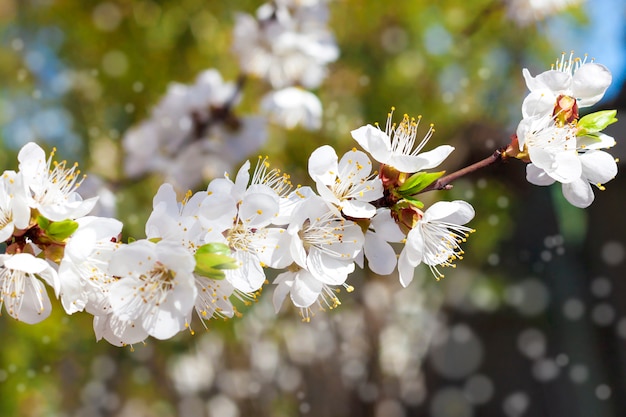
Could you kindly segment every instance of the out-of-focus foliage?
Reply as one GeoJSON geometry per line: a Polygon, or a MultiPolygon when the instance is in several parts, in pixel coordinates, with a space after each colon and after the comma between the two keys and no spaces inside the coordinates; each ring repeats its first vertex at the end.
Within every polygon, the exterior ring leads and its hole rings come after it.
{"type": "MultiPolygon", "coordinates": [[[[15,322],[5,315],[0,320],[0,416],[318,416],[359,415],[392,416],[419,415],[441,417],[484,415],[576,415],[547,413],[542,391],[532,386],[556,380],[553,372],[571,375],[571,381],[589,381],[580,410],[594,409],[597,416],[612,416],[610,406],[600,400],[612,394],[593,348],[583,349],[590,357],[567,353],[563,345],[547,348],[557,338],[551,325],[562,307],[576,310],[576,302],[548,307],[551,290],[559,291],[558,285],[538,278],[547,270],[564,272],[548,262],[564,252],[547,190],[532,190],[525,184],[523,164],[492,167],[456,183],[445,199],[464,198],[473,204],[478,214],[471,226],[477,230],[465,247],[467,257],[438,284],[424,267],[421,278],[402,291],[396,276],[380,277],[357,273],[349,279],[358,291],[343,295],[340,309],[317,315],[310,324],[301,323],[293,310],[275,316],[267,293],[252,307],[241,306],[245,317],[224,322],[214,321],[208,332],[200,327],[166,342],[151,340],[133,349],[119,349],[94,340],[89,315],[65,316],[58,302],[50,319],[33,326],[15,322]],[[534,367],[533,376],[514,377],[502,370],[509,365],[492,360],[504,350],[523,353],[510,364],[516,370],[534,367]],[[540,230],[524,236],[524,222],[533,221],[540,230]],[[509,327],[511,331],[500,339],[488,330],[509,327]],[[433,337],[434,348],[424,366],[427,347],[433,337]]],[[[123,178],[122,134],[145,117],[172,81],[191,82],[200,71],[216,67],[228,81],[238,77],[237,59],[230,53],[234,15],[237,11],[252,13],[260,3],[251,1],[179,0],[104,1],[2,0],[0,4],[0,165],[13,169],[16,150],[32,139],[48,149],[56,146],[61,157],[79,161],[84,172],[99,174],[118,194],[117,216],[125,223],[125,235],[141,237],[153,196],[161,181],[156,175],[131,183],[123,178]]],[[[507,142],[519,118],[525,88],[520,68],[544,69],[559,53],[542,30],[549,22],[520,26],[510,19],[504,0],[458,0],[394,2],[337,0],[330,3],[331,25],[342,53],[318,93],[325,107],[322,131],[272,129],[264,150],[274,165],[292,174],[295,183],[306,183],[306,160],[315,147],[332,144],[340,154],[355,146],[349,131],[365,123],[384,122],[391,107],[436,125],[432,146],[447,143],[457,147],[443,168],[450,171],[484,157],[507,142]]],[[[258,80],[248,80],[238,114],[258,112],[259,99],[268,87],[258,80]]],[[[568,223],[567,234],[580,237],[585,225],[568,223]]],[[[582,11],[572,10],[571,17],[583,23],[582,11]]],[[[565,390],[553,393],[561,404],[565,390]]]]}

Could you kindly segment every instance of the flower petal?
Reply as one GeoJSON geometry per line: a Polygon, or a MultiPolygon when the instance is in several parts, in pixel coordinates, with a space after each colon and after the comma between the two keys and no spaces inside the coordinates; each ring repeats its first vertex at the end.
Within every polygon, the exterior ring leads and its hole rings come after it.
{"type": "Polygon", "coordinates": [[[454,147],[447,145],[442,145],[432,150],[415,155],[400,155],[396,154],[392,155],[387,164],[402,172],[409,173],[414,173],[423,170],[434,168],[441,164],[450,154],[454,149],[454,147]]]}
{"type": "Polygon", "coordinates": [[[367,232],[365,236],[364,249],[364,253],[368,260],[369,269],[375,273],[381,275],[388,275],[392,273],[396,266],[397,262],[396,254],[393,248],[378,233],[367,232]]]}
{"type": "Polygon", "coordinates": [[[351,132],[352,137],[358,142],[360,146],[368,152],[377,161],[381,163],[387,163],[391,153],[391,141],[387,134],[379,129],[370,125],[366,125],[352,131],[351,132]]]}
{"type": "Polygon", "coordinates": [[[527,171],[526,177],[528,182],[535,185],[542,186],[547,186],[553,184],[555,181],[555,179],[551,177],[542,169],[531,163],[526,166],[526,173],[527,171]]]}
{"type": "Polygon", "coordinates": [[[406,247],[403,251],[402,251],[398,260],[398,266],[399,278],[400,282],[403,287],[407,287],[412,281],[414,276],[415,266],[408,259],[406,247]]]}
{"type": "Polygon", "coordinates": [[[338,164],[338,157],[334,149],[331,146],[325,145],[316,149],[309,158],[308,163],[308,171],[310,176],[316,183],[319,182],[329,186],[333,185],[339,171],[338,164]]]}
{"type": "Polygon", "coordinates": [[[572,87],[571,87],[573,96],[578,100],[579,107],[586,107],[591,106],[600,100],[612,82],[612,76],[608,68],[603,65],[595,63],[588,63],[580,67],[575,73],[573,77],[572,87]]]}
{"type": "Polygon", "coordinates": [[[614,138],[610,136],[603,133],[595,133],[594,136],[581,136],[577,137],[577,147],[588,150],[595,149],[604,149],[609,148],[615,146],[616,142],[614,138]]]}
{"type": "Polygon", "coordinates": [[[423,221],[433,222],[434,221],[442,221],[459,225],[463,225],[473,219],[475,212],[472,206],[467,202],[460,200],[456,200],[451,202],[441,201],[434,204],[424,213],[423,221]]]}
{"type": "Polygon", "coordinates": [[[23,292],[19,297],[5,296],[4,299],[5,308],[10,316],[18,320],[28,324],[32,324],[39,323],[50,315],[52,309],[51,304],[44,285],[32,275],[24,276],[24,285],[23,292]]]}
{"type": "Polygon", "coordinates": [[[311,306],[316,301],[322,290],[323,284],[317,280],[306,270],[300,270],[296,275],[290,293],[291,299],[296,307],[305,308],[311,306]]]}
{"type": "Polygon", "coordinates": [[[562,185],[562,191],[564,196],[567,200],[569,202],[576,207],[585,208],[591,205],[595,197],[591,186],[586,180],[579,178],[578,180],[562,185]]]}
{"type": "Polygon", "coordinates": [[[590,151],[580,155],[580,160],[582,164],[583,173],[583,177],[586,177],[589,182],[593,184],[603,184],[614,178],[617,174],[617,164],[613,156],[603,151],[590,151]]]}

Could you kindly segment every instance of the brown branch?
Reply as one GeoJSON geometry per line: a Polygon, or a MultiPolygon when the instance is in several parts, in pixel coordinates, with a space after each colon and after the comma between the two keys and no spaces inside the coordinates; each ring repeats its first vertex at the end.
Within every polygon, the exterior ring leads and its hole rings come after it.
{"type": "Polygon", "coordinates": [[[489,157],[445,176],[440,178],[429,186],[422,190],[420,193],[435,190],[448,190],[452,188],[452,182],[468,174],[493,164],[506,158],[506,147],[495,150],[489,157]]]}

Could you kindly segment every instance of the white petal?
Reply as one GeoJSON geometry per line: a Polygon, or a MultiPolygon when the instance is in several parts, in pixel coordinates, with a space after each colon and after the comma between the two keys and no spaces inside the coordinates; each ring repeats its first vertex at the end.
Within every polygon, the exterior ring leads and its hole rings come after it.
{"type": "Polygon", "coordinates": [[[158,339],[167,339],[172,337],[180,331],[185,329],[186,319],[187,316],[194,306],[196,297],[196,289],[193,283],[193,278],[191,278],[191,286],[180,285],[176,285],[176,288],[167,295],[166,301],[154,310],[155,317],[143,317],[142,324],[145,330],[152,336],[158,339]]]}
{"type": "Polygon", "coordinates": [[[462,225],[473,219],[475,212],[472,206],[467,202],[459,200],[449,202],[441,201],[434,204],[425,212],[423,219],[425,221],[443,221],[455,224],[462,225]]]}
{"type": "Polygon", "coordinates": [[[391,211],[386,208],[381,208],[377,210],[377,214],[372,218],[371,225],[375,231],[387,241],[390,242],[400,242],[405,238],[405,234],[401,230],[391,215],[391,211]]]}
{"type": "Polygon", "coordinates": [[[239,219],[249,228],[253,227],[258,228],[267,226],[278,215],[279,209],[279,197],[274,193],[271,194],[255,192],[246,192],[246,193],[239,208],[239,219]]]}
{"type": "MultiPolygon", "coordinates": [[[[536,76],[535,79],[538,84],[552,91],[556,95],[567,93],[570,88],[572,84],[572,77],[569,73],[556,70],[548,70],[536,76]]],[[[536,90],[532,89],[530,90],[534,92],[536,90]]]]}
{"type": "Polygon", "coordinates": [[[399,278],[400,282],[403,287],[407,287],[412,281],[414,276],[415,265],[411,264],[407,258],[406,247],[401,253],[398,262],[398,266],[399,278]]]}
{"type": "Polygon", "coordinates": [[[29,142],[21,148],[18,154],[19,169],[24,178],[25,184],[27,186],[38,181],[43,176],[47,170],[47,165],[45,153],[41,147],[33,142],[29,142]]]}
{"type": "Polygon", "coordinates": [[[32,255],[27,253],[20,253],[10,256],[4,263],[5,267],[10,269],[22,271],[31,274],[38,274],[51,267],[47,262],[42,259],[36,258],[32,255]]]}
{"type": "Polygon", "coordinates": [[[20,298],[20,302],[17,302],[19,298],[9,296],[4,297],[5,307],[10,316],[16,319],[29,324],[39,323],[50,315],[52,307],[44,285],[38,280],[31,276],[29,277],[24,277],[25,281],[24,292],[20,298]]]}
{"type": "Polygon", "coordinates": [[[86,305],[88,298],[84,292],[81,276],[74,270],[73,265],[68,262],[64,259],[61,263],[59,269],[59,274],[62,278],[61,283],[60,297],[63,306],[67,314],[72,314],[76,312],[83,311],[86,305]]]}
{"type": "Polygon", "coordinates": [[[336,207],[340,206],[341,202],[337,196],[332,189],[331,189],[326,185],[321,182],[316,182],[316,188],[318,192],[320,197],[328,203],[336,207]]]}
{"type": "Polygon", "coordinates": [[[303,268],[307,268],[306,260],[307,256],[303,241],[296,235],[291,235],[290,231],[287,232],[290,233],[289,249],[290,255],[296,264],[303,268]]]}
{"type": "Polygon", "coordinates": [[[53,205],[47,205],[39,206],[38,209],[41,214],[48,219],[54,221],[61,221],[67,219],[74,219],[85,216],[90,213],[98,201],[98,196],[84,200],[79,200],[68,202],[62,204],[58,203],[53,205]]]}
{"type": "Polygon", "coordinates": [[[612,82],[612,76],[610,71],[603,65],[595,63],[588,63],[580,67],[575,73],[573,77],[572,88],[572,94],[578,101],[579,107],[586,107],[591,106],[600,100],[612,82]]]}
{"type": "Polygon", "coordinates": [[[318,281],[309,273],[305,270],[300,270],[296,275],[290,293],[291,299],[296,307],[305,308],[313,304],[317,299],[322,290],[323,284],[318,281]]]}
{"type": "MultiPolygon", "coordinates": [[[[424,259],[424,245],[425,247],[424,238],[418,221],[418,226],[410,230],[407,236],[404,249],[402,251],[407,261],[414,267],[420,264],[424,259]]],[[[421,220],[424,221],[424,218],[421,220]]]]}
{"type": "Polygon", "coordinates": [[[192,282],[194,281],[191,275],[186,275],[192,273],[195,267],[195,260],[193,255],[181,245],[170,241],[161,241],[156,244],[155,249],[158,261],[176,273],[176,280],[178,281],[184,277],[192,282]]]}
{"type": "Polygon", "coordinates": [[[108,271],[110,275],[117,276],[122,278],[139,274],[145,274],[152,269],[157,258],[155,250],[155,244],[146,240],[139,240],[129,244],[120,246],[113,254],[109,263],[108,271]]]}
{"type": "Polygon", "coordinates": [[[138,324],[136,325],[132,322],[121,320],[113,315],[109,314],[110,315],[95,315],[93,323],[94,331],[97,340],[103,338],[113,345],[120,346],[131,345],[145,340],[148,336],[147,332],[138,324]]]}
{"type": "Polygon", "coordinates": [[[237,214],[237,201],[229,194],[218,192],[209,195],[203,200],[199,212],[200,220],[205,227],[210,228],[216,228],[220,233],[225,230],[231,227],[237,214]]]}
{"type": "Polygon", "coordinates": [[[613,156],[603,151],[590,151],[580,155],[580,158],[583,169],[583,177],[586,177],[589,182],[593,184],[603,184],[614,178],[617,174],[617,164],[613,156]]]}
{"type": "Polygon", "coordinates": [[[548,174],[560,182],[567,183],[576,180],[582,173],[582,166],[578,155],[574,152],[561,152],[556,155],[554,164],[556,165],[556,169],[549,171],[548,174]]]}
{"type": "Polygon", "coordinates": [[[562,191],[565,198],[575,207],[584,208],[588,207],[594,201],[594,193],[589,183],[582,178],[570,183],[562,185],[562,191]]]}
{"type": "Polygon", "coordinates": [[[368,152],[377,161],[383,163],[387,163],[390,156],[391,143],[390,139],[385,132],[382,132],[381,130],[370,125],[366,125],[352,131],[351,132],[352,137],[358,142],[360,146],[368,152]]]}
{"type": "Polygon", "coordinates": [[[3,225],[2,229],[0,229],[0,242],[4,242],[10,238],[12,236],[15,229],[13,222],[10,222],[3,225]]]}
{"type": "Polygon", "coordinates": [[[273,305],[276,313],[279,312],[286,297],[290,292],[294,282],[295,273],[288,271],[278,275],[273,283],[277,285],[274,291],[273,296],[273,305]]]}
{"type": "Polygon", "coordinates": [[[316,149],[309,158],[308,163],[308,171],[310,176],[316,183],[320,182],[325,185],[332,186],[339,172],[338,163],[338,157],[334,149],[331,146],[325,145],[316,149]]]}
{"type": "Polygon", "coordinates": [[[347,216],[358,219],[359,218],[364,219],[368,218],[372,218],[376,213],[376,208],[371,204],[363,201],[353,200],[347,200],[342,203],[342,212],[347,216]]]}
{"type": "Polygon", "coordinates": [[[287,267],[293,262],[289,250],[289,244],[290,238],[284,229],[278,228],[265,229],[265,231],[261,247],[255,248],[260,261],[267,266],[278,269],[282,269],[287,267]]]}
{"type": "Polygon", "coordinates": [[[365,236],[364,253],[368,260],[369,269],[380,275],[388,275],[392,273],[396,266],[397,262],[397,258],[394,249],[377,233],[367,232],[365,236]]]}
{"type": "Polygon", "coordinates": [[[616,142],[614,138],[603,133],[594,133],[598,136],[583,136],[577,137],[577,147],[589,150],[596,149],[604,149],[609,148],[615,146],[616,142]]]}
{"type": "Polygon", "coordinates": [[[133,277],[129,278],[122,278],[112,284],[109,290],[109,300],[111,304],[111,308],[116,317],[123,321],[132,320],[140,319],[141,310],[137,308],[133,308],[133,301],[142,302],[137,300],[133,300],[133,297],[136,297],[136,289],[142,286],[142,281],[133,277]]]}
{"type": "Polygon", "coordinates": [[[338,175],[340,180],[345,180],[346,177],[350,176],[350,180],[354,183],[359,183],[359,181],[367,178],[370,174],[372,170],[372,163],[368,156],[363,152],[353,149],[344,154],[338,164],[338,175]]]}
{"type": "Polygon", "coordinates": [[[325,284],[332,285],[340,285],[344,283],[348,275],[354,271],[354,264],[352,260],[347,260],[331,257],[324,253],[316,247],[312,247],[307,258],[307,268],[315,278],[325,284]]]}
{"type": "Polygon", "coordinates": [[[240,199],[242,194],[243,194],[248,185],[250,177],[249,171],[250,167],[250,162],[246,161],[242,166],[238,172],[235,181],[234,191],[239,194],[234,197],[240,199]]]}
{"type": "Polygon", "coordinates": [[[388,164],[393,167],[402,172],[409,173],[414,173],[423,170],[434,168],[441,164],[449,155],[454,149],[454,147],[447,145],[442,145],[432,150],[415,155],[399,155],[395,154],[389,159],[388,164]]]}
{"type": "Polygon", "coordinates": [[[534,185],[543,186],[547,186],[553,184],[555,181],[555,179],[551,177],[542,169],[531,163],[526,166],[526,175],[527,181],[534,185]]]}
{"type": "Polygon", "coordinates": [[[524,119],[528,118],[543,117],[541,116],[552,115],[556,102],[556,97],[552,91],[545,89],[533,91],[525,98],[522,104],[522,114],[524,119]]]}
{"type": "Polygon", "coordinates": [[[232,253],[232,256],[239,261],[239,266],[238,268],[225,271],[226,277],[231,284],[237,289],[242,292],[249,293],[257,291],[262,286],[266,279],[265,274],[258,258],[256,255],[249,252],[237,251],[232,253]]]}

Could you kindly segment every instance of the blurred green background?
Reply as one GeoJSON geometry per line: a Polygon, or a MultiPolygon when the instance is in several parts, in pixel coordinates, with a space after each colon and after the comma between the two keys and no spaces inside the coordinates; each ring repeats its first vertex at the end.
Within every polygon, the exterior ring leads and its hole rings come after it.
{"type": "MultiPolygon", "coordinates": [[[[559,189],[532,187],[526,183],[524,165],[515,161],[485,169],[456,183],[453,191],[432,193],[432,199],[467,199],[477,210],[465,258],[438,283],[424,267],[407,289],[401,289],[396,275],[383,277],[358,271],[348,279],[357,291],[342,295],[342,306],[302,324],[293,308],[274,315],[269,284],[260,300],[237,319],[213,322],[208,332],[184,333],[169,341],[153,341],[125,350],[95,340],[89,314],[65,315],[58,301],[50,318],[34,327],[14,321],[5,314],[0,318],[0,416],[361,416],[394,417],[551,416],[610,417],[626,414],[626,287],[624,283],[624,181],[619,175],[585,212],[568,206],[559,189]]],[[[394,2],[339,0],[329,2],[331,27],[342,54],[317,92],[324,106],[324,125],[319,132],[272,127],[263,152],[298,183],[306,184],[306,159],[316,147],[331,143],[340,155],[355,146],[349,132],[365,123],[384,122],[390,107],[435,124],[436,133],[429,146],[448,143],[457,147],[444,166],[449,172],[489,155],[495,148],[507,144],[521,116],[521,102],[527,91],[520,70],[526,66],[534,75],[548,68],[563,50],[590,54],[613,71],[615,83],[597,109],[624,108],[624,23],[626,8],[619,0],[592,0],[537,21],[519,22],[525,1],[458,0],[394,2]]],[[[59,157],[78,161],[84,172],[95,173],[117,188],[117,213],[129,236],[142,237],[154,193],[162,181],[157,174],[132,183],[124,182],[121,138],[126,130],[144,119],[172,81],[189,83],[203,70],[216,67],[227,81],[238,77],[237,59],[230,53],[235,12],[253,13],[261,2],[202,0],[140,1],[0,0],[0,162],[4,169],[16,169],[16,150],[32,139],[49,151],[55,145],[59,157]]],[[[243,102],[234,110],[240,115],[258,113],[260,96],[269,89],[260,79],[245,84],[243,102]]],[[[620,144],[624,132],[619,122],[610,132],[620,144]]],[[[612,153],[619,158],[625,149],[619,144],[612,153]]]]}

